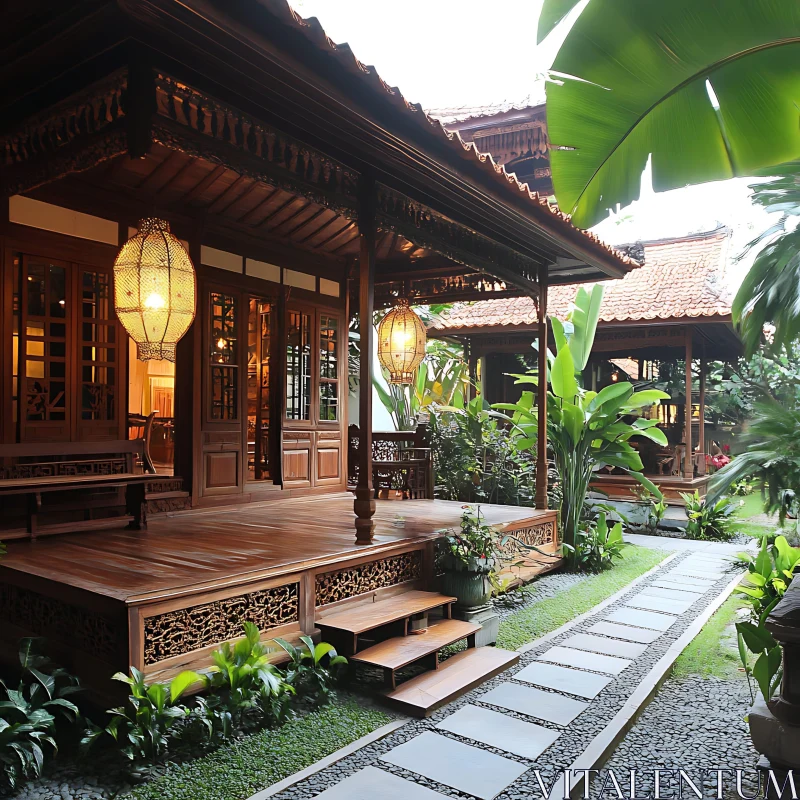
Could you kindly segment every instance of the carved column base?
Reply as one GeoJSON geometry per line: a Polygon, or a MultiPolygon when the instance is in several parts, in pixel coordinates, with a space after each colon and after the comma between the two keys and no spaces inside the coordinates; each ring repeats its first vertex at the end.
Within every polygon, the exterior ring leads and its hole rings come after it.
{"type": "Polygon", "coordinates": [[[355,491],[354,511],[356,515],[355,525],[356,529],[356,544],[368,544],[372,542],[374,534],[374,522],[373,517],[376,510],[376,506],[373,489],[366,487],[359,487],[355,491]]]}

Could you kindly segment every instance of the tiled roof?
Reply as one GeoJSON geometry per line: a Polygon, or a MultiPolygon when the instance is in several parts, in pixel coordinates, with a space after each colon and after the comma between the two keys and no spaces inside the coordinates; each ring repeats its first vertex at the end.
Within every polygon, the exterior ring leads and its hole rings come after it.
{"type": "MultiPolygon", "coordinates": [[[[623,279],[604,281],[605,291],[599,320],[609,322],[726,316],[731,313],[732,296],[725,283],[727,248],[730,232],[728,228],[722,227],[710,232],[674,239],[665,239],[644,243],[645,262],[643,266],[630,272],[623,279]]],[[[529,326],[537,323],[537,309],[529,297],[481,301],[471,304],[458,304],[432,327],[437,330],[457,332],[468,329],[529,326]]],[[[548,293],[548,315],[565,319],[578,289],[575,285],[552,286],[548,293]]]]}
{"type": "Polygon", "coordinates": [[[445,140],[462,159],[478,163],[486,174],[486,185],[495,184],[511,198],[520,195],[530,201],[526,206],[528,216],[540,224],[569,238],[578,245],[592,249],[599,256],[612,259],[616,265],[626,271],[639,265],[636,260],[601,241],[596,234],[575,227],[570,221],[570,217],[550,205],[546,197],[530,190],[527,184],[520,183],[514,173],[509,173],[487,153],[481,153],[473,142],[465,142],[458,133],[448,131],[440,121],[426,114],[421,105],[407,101],[398,88],[389,86],[379,75],[375,67],[366,65],[359,61],[347,43],[336,44],[328,36],[316,17],[305,19],[284,0],[259,0],[260,4],[282,22],[304,37],[309,43],[324,55],[332,56],[344,70],[363,84],[365,90],[404,113],[408,120],[427,133],[433,133],[440,141],[445,140]]]}
{"type": "Polygon", "coordinates": [[[520,111],[537,110],[544,105],[545,99],[543,95],[536,98],[530,95],[518,102],[507,101],[477,106],[467,106],[430,109],[426,112],[428,116],[438,120],[447,125],[475,120],[484,120],[513,111],[520,111]]]}

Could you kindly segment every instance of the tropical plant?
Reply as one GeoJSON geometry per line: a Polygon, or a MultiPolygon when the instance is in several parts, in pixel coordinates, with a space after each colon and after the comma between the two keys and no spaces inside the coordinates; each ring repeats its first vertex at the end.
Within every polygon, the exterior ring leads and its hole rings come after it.
{"type": "Polygon", "coordinates": [[[737,587],[736,592],[744,596],[751,608],[751,616],[756,620],[765,619],[782,597],[793,578],[800,570],[800,548],[792,547],[784,536],[778,535],[771,545],[766,538],[762,539],[758,555],[754,557],[747,553],[739,553],[739,558],[747,564],[748,573],[743,584],[737,587]]]}
{"type": "MultiPolygon", "coordinates": [[[[650,157],[655,191],[747,174],[792,160],[800,150],[800,130],[796,123],[797,45],[800,23],[794,4],[761,0],[730,0],[715,3],[679,0],[668,3],[637,0],[589,0],[566,35],[553,64],[547,90],[548,136],[555,146],[549,155],[558,205],[581,227],[591,226],[617,204],[625,206],[638,197],[642,172],[650,157]],[[758,113],[753,113],[753,98],[758,98],[758,113]]],[[[578,4],[578,0],[545,0],[539,23],[539,41],[578,4]]]]}
{"type": "Polygon", "coordinates": [[[749,682],[750,675],[755,679],[765,701],[769,701],[777,690],[782,676],[782,663],[780,646],[765,627],[766,618],[783,596],[796,573],[800,570],[800,548],[792,548],[784,536],[777,536],[771,545],[764,537],[758,554],[754,559],[749,553],[739,553],[739,558],[747,564],[748,570],[744,583],[736,588],[737,592],[745,597],[751,608],[751,621],[737,623],[739,655],[749,682]],[[755,662],[751,667],[749,653],[757,655],[755,662]]]}
{"type": "Polygon", "coordinates": [[[433,341],[428,344],[425,358],[418,368],[415,383],[410,385],[400,385],[374,379],[374,385],[379,398],[390,415],[397,430],[413,430],[416,426],[420,412],[433,410],[438,406],[463,408],[469,385],[468,367],[459,351],[448,343],[433,341]]]}
{"type": "Polygon", "coordinates": [[[735,505],[729,497],[723,497],[713,502],[709,502],[700,496],[696,489],[694,493],[680,493],[685,504],[688,521],[686,534],[689,539],[726,541],[733,536],[732,524],[732,515],[735,509],[735,505]]]}
{"type": "MultiPolygon", "coordinates": [[[[614,383],[597,392],[582,389],[582,373],[588,363],[602,301],[602,287],[598,285],[589,292],[582,286],[578,291],[570,318],[573,330],[568,336],[563,324],[557,318],[551,318],[557,352],[549,367],[550,389],[547,404],[547,429],[562,492],[561,525],[568,561],[572,565],[590,480],[599,469],[609,466],[621,469],[647,488],[658,499],[662,498],[660,490],[642,474],[643,463],[629,440],[638,436],[648,438],[662,446],[667,444],[666,435],[656,427],[658,420],[640,417],[643,410],[669,397],[666,393],[656,390],[635,391],[629,382],[614,383]]],[[[520,401],[514,404],[496,404],[495,409],[509,411],[516,447],[522,451],[536,448],[538,424],[534,392],[523,391],[520,401]]],[[[518,384],[538,383],[539,375],[516,375],[518,384]]]]}
{"type": "Polygon", "coordinates": [[[622,551],[625,545],[622,533],[622,522],[617,522],[609,526],[605,511],[600,511],[596,520],[590,520],[578,530],[575,545],[565,545],[566,550],[571,554],[571,559],[575,567],[583,571],[600,572],[613,566],[615,558],[622,558],[622,551]]]}
{"type": "Polygon", "coordinates": [[[322,642],[316,645],[308,635],[299,636],[301,644],[296,646],[281,638],[275,638],[276,643],[288,654],[290,659],[286,668],[286,681],[298,694],[303,699],[308,700],[312,707],[319,707],[333,700],[335,686],[342,668],[347,665],[347,659],[339,655],[331,644],[322,642]]]}
{"type": "Polygon", "coordinates": [[[752,423],[741,439],[744,451],[723,468],[712,476],[708,489],[707,503],[716,503],[730,485],[746,478],[751,478],[762,491],[767,512],[778,512],[780,523],[784,522],[787,511],[786,497],[787,491],[800,492],[800,408],[785,408],[771,400],[758,403],[752,423]]]}
{"type": "Polygon", "coordinates": [[[507,537],[502,537],[495,527],[487,524],[480,510],[480,506],[463,506],[460,530],[450,531],[444,538],[444,547],[443,566],[473,572],[489,573],[494,572],[500,560],[503,545],[507,542],[507,537]]]}
{"type": "Polygon", "coordinates": [[[254,724],[261,724],[264,720],[274,724],[273,711],[277,710],[283,702],[278,703],[277,698],[282,698],[294,691],[286,685],[281,671],[270,662],[271,652],[261,641],[258,627],[251,622],[244,622],[243,627],[245,635],[233,644],[226,642],[212,654],[213,665],[204,680],[205,686],[216,694],[214,700],[208,702],[204,713],[221,710],[225,713],[219,724],[224,731],[228,714],[233,726],[237,728],[250,724],[256,710],[259,717],[266,713],[268,720],[258,719],[254,724]]]}
{"type": "Polygon", "coordinates": [[[47,753],[57,753],[57,719],[73,723],[79,716],[78,708],[67,698],[80,690],[78,679],[56,666],[38,650],[41,640],[25,638],[20,641],[18,656],[22,675],[15,689],[0,679],[0,763],[5,781],[14,789],[24,779],[38,777],[41,773],[47,753]]]}
{"type": "Polygon", "coordinates": [[[86,749],[107,736],[113,740],[124,757],[141,769],[145,769],[163,758],[168,751],[171,741],[180,729],[178,722],[189,718],[191,710],[178,702],[190,687],[202,680],[200,675],[191,671],[180,672],[167,686],[160,683],[147,684],[144,674],[132,666],[129,675],[119,672],[111,677],[128,685],[130,692],[126,705],[109,709],[111,720],[103,729],[92,723],[85,733],[81,743],[86,749]]]}
{"type": "MultiPolygon", "coordinates": [[[[511,430],[491,409],[488,403],[480,396],[469,401],[463,408],[441,407],[431,412],[429,430],[435,474],[435,493],[438,498],[471,503],[481,502],[514,505],[533,506],[535,496],[535,455],[529,451],[519,451],[514,444],[511,430]]],[[[553,481],[552,492],[557,492],[557,485],[553,481]]]]}

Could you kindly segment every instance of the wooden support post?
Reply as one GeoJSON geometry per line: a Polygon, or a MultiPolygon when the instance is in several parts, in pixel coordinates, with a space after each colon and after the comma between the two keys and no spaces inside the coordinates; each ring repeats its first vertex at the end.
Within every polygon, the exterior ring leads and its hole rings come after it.
{"type": "Polygon", "coordinates": [[[468,388],[468,399],[472,401],[479,392],[477,384],[478,363],[478,359],[475,346],[471,339],[467,339],[465,346],[468,368],[468,376],[470,384],[468,388]]]}
{"type": "Polygon", "coordinates": [[[686,364],[685,377],[685,418],[684,422],[685,428],[684,439],[685,443],[684,478],[691,480],[693,476],[692,426],[692,327],[687,325],[685,336],[685,360],[686,364]]]}
{"type": "Polygon", "coordinates": [[[705,453],[705,435],[704,426],[705,404],[706,382],[707,361],[704,356],[700,360],[699,397],[699,424],[698,447],[698,451],[701,455],[705,453]]]}
{"type": "Polygon", "coordinates": [[[537,460],[535,498],[535,508],[540,509],[548,509],[547,489],[548,470],[547,445],[547,364],[548,342],[547,309],[548,274],[547,265],[540,265],[538,279],[539,285],[538,322],[538,374],[537,397],[538,428],[537,437],[537,460]]]}
{"type": "Polygon", "coordinates": [[[360,250],[359,259],[359,321],[360,349],[358,482],[355,492],[354,510],[356,515],[356,544],[367,544],[372,541],[374,530],[373,517],[376,509],[373,488],[372,427],[372,364],[374,332],[373,328],[376,230],[375,223],[375,205],[376,193],[374,179],[371,175],[361,174],[358,195],[358,219],[360,250]]]}

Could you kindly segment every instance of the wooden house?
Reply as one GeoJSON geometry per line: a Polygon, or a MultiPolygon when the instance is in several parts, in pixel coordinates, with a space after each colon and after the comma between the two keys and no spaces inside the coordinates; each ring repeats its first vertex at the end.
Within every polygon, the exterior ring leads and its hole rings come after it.
{"type": "MultiPolygon", "coordinates": [[[[741,354],[741,345],[731,323],[731,296],[725,278],[730,230],[721,227],[710,232],[637,244],[645,264],[618,281],[607,281],[596,336],[588,368],[592,388],[597,390],[614,381],[630,379],[642,386],[658,378],[658,364],[684,360],[683,391],[651,411],[658,414],[670,444],[666,449],[639,444],[646,472],[662,489],[668,500],[681,503],[679,493],[697,490],[704,496],[709,477],[705,458],[711,442],[705,431],[705,383],[708,361],[731,361],[741,354]],[[693,378],[692,364],[699,370],[699,378],[693,378]]],[[[433,336],[455,337],[465,343],[484,395],[489,402],[515,402],[520,390],[512,376],[533,363],[534,351],[530,348],[539,328],[534,303],[522,297],[508,300],[456,305],[429,333],[433,336]]],[[[592,485],[616,499],[629,499],[636,484],[626,475],[608,469],[599,473],[592,485]]],[[[553,286],[548,293],[548,314],[565,320],[575,296],[576,286],[553,286]]]]}
{"type": "MultiPolygon", "coordinates": [[[[376,502],[372,485],[371,392],[361,392],[358,486],[347,494],[347,345],[350,318],[359,316],[361,352],[371,354],[373,312],[403,296],[418,302],[525,296],[538,303],[550,284],[621,277],[639,264],[578,228],[490,158],[445,129],[354,56],[347,44],[333,44],[315,19],[303,19],[282,0],[83,0],[58,5],[34,0],[5,9],[0,90],[0,498],[6,555],[0,562],[0,638],[6,658],[19,635],[46,635],[53,655],[98,691],[108,690],[111,673],[134,664],[152,678],[206,664],[210,650],[239,633],[244,619],[257,623],[266,636],[354,632],[332,616],[395,600],[380,622],[401,622],[427,609],[417,592],[434,588],[433,541],[460,520],[460,506],[426,499],[393,503],[376,502]],[[150,216],[166,220],[196,267],[196,314],[171,363],[138,362],[114,311],[113,267],[121,247],[150,216]]],[[[487,508],[489,519],[540,545],[556,549],[555,516],[540,485],[540,509],[487,508]]],[[[361,385],[370,383],[370,358],[360,364],[361,385]]],[[[352,655],[358,645],[357,632],[342,645],[352,655]]],[[[470,679],[498,668],[483,661],[470,679]]]]}

